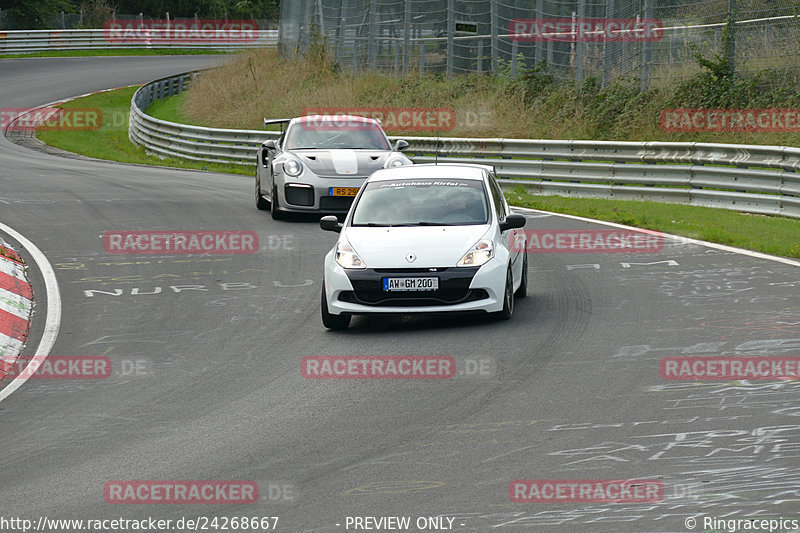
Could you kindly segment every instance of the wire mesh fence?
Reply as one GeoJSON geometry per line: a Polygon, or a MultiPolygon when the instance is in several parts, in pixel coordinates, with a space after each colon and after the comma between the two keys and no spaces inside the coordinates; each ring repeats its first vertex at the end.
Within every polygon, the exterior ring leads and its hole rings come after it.
{"type": "Polygon", "coordinates": [[[605,83],[623,78],[636,80],[644,87],[687,77],[700,69],[695,54],[729,59],[737,72],[751,72],[773,67],[800,69],[800,19],[796,15],[800,6],[797,0],[399,0],[304,0],[281,3],[280,46],[282,56],[290,57],[307,48],[316,36],[323,36],[332,55],[342,67],[354,70],[380,70],[399,74],[412,71],[447,73],[488,72],[515,77],[538,66],[559,80],[573,80],[579,83],[591,75],[605,83]]]}

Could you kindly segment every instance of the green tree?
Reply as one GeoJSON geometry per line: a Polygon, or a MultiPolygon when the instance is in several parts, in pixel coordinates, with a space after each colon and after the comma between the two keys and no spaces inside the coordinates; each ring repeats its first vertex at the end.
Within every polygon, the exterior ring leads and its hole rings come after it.
{"type": "Polygon", "coordinates": [[[8,12],[14,20],[16,26],[32,29],[43,29],[48,27],[52,19],[62,11],[67,12],[77,12],[77,4],[72,0],[0,0],[0,8],[4,12],[8,12]]]}

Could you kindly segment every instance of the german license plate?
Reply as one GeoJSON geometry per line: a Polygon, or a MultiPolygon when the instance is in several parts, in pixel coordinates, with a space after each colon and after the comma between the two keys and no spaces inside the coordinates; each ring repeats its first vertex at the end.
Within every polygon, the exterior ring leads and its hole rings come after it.
{"type": "Polygon", "coordinates": [[[383,278],[383,291],[433,291],[438,290],[439,279],[436,277],[411,277],[407,278],[383,278]]]}
{"type": "Polygon", "coordinates": [[[329,196],[340,196],[353,197],[357,195],[359,188],[357,187],[329,187],[329,196]]]}

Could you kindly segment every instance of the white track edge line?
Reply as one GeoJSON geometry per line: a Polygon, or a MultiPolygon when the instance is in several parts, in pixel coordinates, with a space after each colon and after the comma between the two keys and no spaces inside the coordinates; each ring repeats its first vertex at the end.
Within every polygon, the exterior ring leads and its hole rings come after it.
{"type": "Polygon", "coordinates": [[[674,239],[674,240],[685,243],[689,243],[748,256],[782,263],[800,267],[800,261],[796,261],[791,259],[750,250],[699,240],[677,235],[610,222],[567,214],[546,211],[521,207],[511,206],[515,211],[526,211],[536,213],[541,213],[618,228],[650,234],[656,234],[674,239]]]}
{"type": "MultiPolygon", "coordinates": [[[[49,354],[56,340],[60,327],[62,305],[57,280],[52,266],[46,257],[36,245],[21,234],[3,223],[0,223],[0,229],[19,242],[28,252],[37,264],[45,283],[47,298],[47,310],[43,334],[34,357],[40,364],[49,354]]],[[[0,403],[9,396],[27,381],[28,377],[27,372],[20,372],[20,375],[11,380],[6,387],[0,390],[0,403]]]]}

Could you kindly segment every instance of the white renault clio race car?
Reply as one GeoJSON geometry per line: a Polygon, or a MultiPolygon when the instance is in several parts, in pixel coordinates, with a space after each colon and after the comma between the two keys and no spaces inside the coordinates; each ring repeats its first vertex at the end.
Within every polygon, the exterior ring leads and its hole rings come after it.
{"type": "Polygon", "coordinates": [[[323,323],[329,329],[347,329],[353,314],[424,313],[480,311],[494,313],[503,318],[510,318],[514,308],[514,296],[525,297],[527,289],[527,257],[525,253],[524,216],[510,213],[491,166],[456,164],[427,164],[377,170],[365,182],[342,224],[333,216],[322,217],[320,224],[324,230],[340,232],[338,242],[325,258],[321,308],[323,323]]]}

